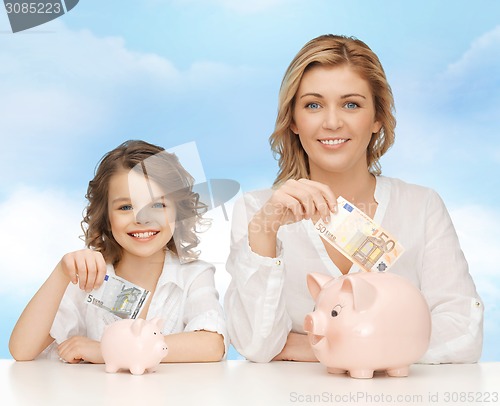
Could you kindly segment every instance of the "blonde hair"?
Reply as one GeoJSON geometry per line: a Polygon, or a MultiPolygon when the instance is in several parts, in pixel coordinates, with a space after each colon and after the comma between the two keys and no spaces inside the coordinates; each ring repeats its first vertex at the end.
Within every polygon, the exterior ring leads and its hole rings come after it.
{"type": "Polygon", "coordinates": [[[393,114],[394,108],[394,101],[391,89],[388,83],[382,66],[376,54],[363,42],[355,38],[328,34],[320,36],[308,42],[299,52],[291,62],[283,78],[279,94],[278,113],[274,131],[269,140],[274,156],[278,159],[279,170],[273,186],[278,186],[289,179],[309,178],[309,164],[308,157],[301,144],[299,137],[293,133],[290,127],[293,122],[293,112],[296,94],[303,76],[308,69],[314,66],[338,66],[347,65],[368,82],[373,96],[375,111],[375,119],[381,123],[381,129],[378,133],[374,133],[367,149],[367,159],[369,171],[375,175],[381,175],[380,157],[394,144],[396,120],[393,114]]]}
{"type": "Polygon", "coordinates": [[[193,250],[199,243],[199,239],[195,233],[197,224],[204,224],[202,216],[207,210],[207,206],[199,201],[199,195],[193,191],[194,178],[183,168],[175,154],[168,153],[161,147],[138,140],[130,140],[123,143],[102,157],[96,169],[94,178],[89,182],[87,193],[88,204],[85,210],[82,225],[86,246],[101,252],[107,262],[116,265],[122,257],[122,248],[114,238],[111,229],[108,212],[108,197],[109,183],[112,176],[120,170],[129,170],[140,171],[143,175],[159,184],[164,190],[170,192],[168,198],[174,201],[176,209],[176,226],[173,236],[164,248],[174,252],[185,260],[192,260],[197,258],[199,253],[193,250]]]}

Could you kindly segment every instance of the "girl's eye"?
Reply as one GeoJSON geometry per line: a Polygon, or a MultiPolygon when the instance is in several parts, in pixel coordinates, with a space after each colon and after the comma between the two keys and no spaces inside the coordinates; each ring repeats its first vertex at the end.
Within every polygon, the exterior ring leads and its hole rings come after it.
{"type": "Polygon", "coordinates": [[[312,103],[308,103],[306,106],[306,108],[311,109],[313,110],[318,109],[320,108],[320,104],[313,102],[312,103]]]}
{"type": "Polygon", "coordinates": [[[156,202],[158,203],[154,203],[152,206],[152,208],[165,208],[166,206],[165,204],[161,202],[156,202]]]}
{"type": "Polygon", "coordinates": [[[132,205],[124,205],[120,207],[119,210],[125,211],[132,210],[132,205]]]}
{"type": "Polygon", "coordinates": [[[343,106],[346,107],[348,109],[355,109],[359,107],[360,106],[356,103],[352,102],[348,102],[343,106]]]}

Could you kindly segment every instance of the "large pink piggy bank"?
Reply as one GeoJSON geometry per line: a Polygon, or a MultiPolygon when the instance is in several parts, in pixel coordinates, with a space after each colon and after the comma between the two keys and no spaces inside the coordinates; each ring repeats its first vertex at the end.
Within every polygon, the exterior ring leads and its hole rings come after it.
{"type": "Polygon", "coordinates": [[[107,326],[104,331],[101,341],[101,350],[106,366],[105,368],[106,372],[116,372],[121,369],[128,369],[132,374],[137,375],[143,374],[145,371],[154,372],[163,358],[167,355],[168,350],[161,332],[162,324],[162,320],[158,318],[154,318],[148,321],[141,319],[126,319],[115,322],[107,326]]]}
{"type": "Polygon", "coordinates": [[[404,278],[390,273],[359,272],[351,275],[345,275],[335,279],[327,275],[316,273],[308,274],[307,281],[309,290],[316,303],[314,312],[307,315],[304,322],[304,329],[308,334],[313,351],[319,361],[325,365],[329,373],[344,373],[348,371],[352,378],[372,378],[375,370],[385,370],[389,376],[408,376],[409,365],[419,360],[428,348],[431,328],[431,320],[428,306],[420,291],[404,278]]]}

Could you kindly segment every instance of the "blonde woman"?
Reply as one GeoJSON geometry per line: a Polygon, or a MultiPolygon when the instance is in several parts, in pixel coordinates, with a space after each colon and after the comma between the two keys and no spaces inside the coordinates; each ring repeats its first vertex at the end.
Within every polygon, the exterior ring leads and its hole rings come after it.
{"type": "Polygon", "coordinates": [[[308,272],[322,272],[336,277],[360,270],[315,233],[311,219],[329,220],[330,212],[336,212],[336,196],[343,196],[396,236],[405,248],[405,253],[390,270],[408,279],[423,292],[432,314],[432,333],[430,346],[421,363],[476,362],[480,357],[482,346],[483,305],[477,293],[448,212],[438,194],[432,190],[381,175],[380,159],[394,142],[395,119],[392,93],[379,59],[365,43],[354,38],[326,34],[310,41],[299,52],[288,67],[281,86],[275,131],[270,138],[271,147],[279,162],[279,171],[272,189],[255,191],[247,194],[236,205],[233,217],[230,254],[226,267],[232,278],[225,297],[225,307],[231,340],[236,349],[248,359],[259,362],[275,360],[316,361],[302,327],[305,315],[313,309],[314,304],[305,284],[308,272]]]}

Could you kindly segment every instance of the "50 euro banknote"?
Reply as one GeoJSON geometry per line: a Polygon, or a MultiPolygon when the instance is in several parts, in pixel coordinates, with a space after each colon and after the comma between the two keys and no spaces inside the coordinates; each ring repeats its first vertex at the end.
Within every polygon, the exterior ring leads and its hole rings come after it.
{"type": "Polygon", "coordinates": [[[373,272],[383,272],[388,270],[404,252],[402,245],[386,231],[378,225],[368,216],[348,201],[342,197],[338,197],[337,201],[339,210],[331,215],[331,219],[327,224],[320,219],[315,224],[315,229],[322,238],[343,254],[343,255],[366,271],[373,272]]]}

